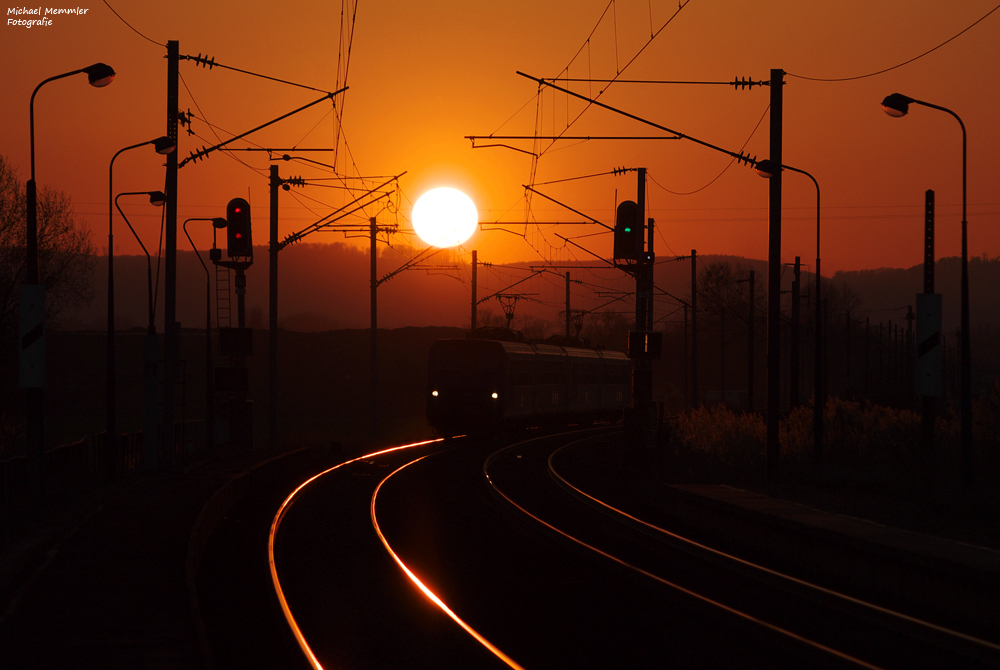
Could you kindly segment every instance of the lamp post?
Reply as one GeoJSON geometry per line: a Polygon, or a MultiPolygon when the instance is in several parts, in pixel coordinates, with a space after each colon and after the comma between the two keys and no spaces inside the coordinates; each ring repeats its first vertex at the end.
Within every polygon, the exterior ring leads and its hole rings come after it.
{"type": "MultiPolygon", "coordinates": [[[[113,445],[117,435],[116,416],[116,383],[114,338],[115,332],[114,273],[113,226],[113,210],[111,206],[113,197],[113,168],[116,158],[125,151],[148,145],[154,145],[157,154],[164,155],[172,153],[176,148],[176,143],[164,136],[149,141],[125,147],[114,154],[109,164],[108,271],[107,328],[106,415],[106,439],[113,445]]],[[[114,449],[108,449],[109,460],[114,449]]]]}
{"type": "Polygon", "coordinates": [[[123,196],[134,195],[145,195],[149,197],[149,204],[156,206],[163,206],[166,202],[166,197],[164,193],[160,191],[144,191],[140,192],[127,192],[118,194],[114,199],[114,203],[119,212],[143,250],[147,257],[147,287],[148,309],[148,321],[147,332],[152,335],[155,334],[152,279],[150,254],[137,234],[118,204],[118,199],[123,196]]]}
{"type": "Polygon", "coordinates": [[[159,439],[158,400],[157,393],[158,389],[157,376],[158,350],[155,329],[152,280],[150,255],[139,237],[118,204],[118,198],[127,195],[147,195],[151,205],[162,206],[166,201],[165,193],[158,191],[122,193],[115,197],[115,205],[124,220],[147,256],[147,285],[148,317],[147,334],[144,341],[144,401],[143,462],[145,470],[156,470],[159,464],[159,439]]]}
{"type": "MultiPolygon", "coordinates": [[[[820,234],[821,228],[820,187],[815,177],[806,171],[782,164],[781,169],[800,173],[811,179],[816,189],[816,256],[815,279],[815,320],[814,355],[814,456],[817,466],[822,466],[824,422],[823,410],[825,406],[823,353],[822,342],[822,310],[821,297],[820,234]]],[[[760,176],[769,178],[778,172],[774,163],[769,158],[756,162],[755,169],[760,176]]]]}
{"type": "Polygon", "coordinates": [[[215,231],[227,227],[227,218],[215,217],[217,218],[191,218],[184,221],[183,230],[196,256],[206,272],[206,312],[205,335],[206,366],[205,370],[206,378],[206,448],[210,451],[214,449],[214,388],[212,379],[213,369],[211,342],[211,275],[186,228],[187,223],[191,221],[210,221],[213,225],[213,240],[215,231]]]}
{"type": "Polygon", "coordinates": [[[967,486],[973,481],[973,452],[972,429],[970,325],[969,308],[967,214],[967,135],[965,126],[961,118],[953,111],[947,108],[906,96],[897,92],[886,97],[881,103],[884,111],[890,116],[897,118],[907,115],[910,104],[916,104],[948,113],[958,121],[962,131],[962,211],[961,234],[961,272],[960,361],[960,428],[961,474],[963,483],[967,486]]]}
{"type": "Polygon", "coordinates": [[[29,100],[30,178],[26,184],[26,276],[19,295],[20,373],[20,386],[26,390],[27,437],[30,467],[30,479],[34,480],[35,495],[39,503],[44,495],[44,286],[40,283],[38,261],[37,203],[34,140],[34,99],[41,87],[49,82],[81,73],[87,73],[90,85],[97,87],[107,86],[113,80],[115,73],[111,67],[101,62],[90,66],[48,78],[36,86],[29,100]]]}

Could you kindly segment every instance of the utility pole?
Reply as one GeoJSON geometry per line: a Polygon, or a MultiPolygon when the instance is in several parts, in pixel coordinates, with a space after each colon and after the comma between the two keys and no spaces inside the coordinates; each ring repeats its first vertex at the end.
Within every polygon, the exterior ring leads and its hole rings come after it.
{"type": "MultiPolygon", "coordinates": [[[[637,443],[645,450],[653,446],[655,432],[655,409],[652,400],[652,379],[653,357],[648,350],[644,350],[634,358],[633,377],[633,394],[636,428],[637,443]]],[[[635,322],[637,331],[646,331],[643,341],[647,344],[652,339],[651,324],[653,285],[652,276],[654,259],[651,247],[644,252],[641,227],[638,245],[638,257],[635,265],[636,281],[636,317],[635,322]]],[[[645,185],[646,177],[646,168],[637,168],[637,201],[640,227],[646,225],[645,185]]]]}
{"type": "Polygon", "coordinates": [[[723,406],[726,406],[726,394],[725,343],[725,306],[722,302],[720,305],[720,399],[723,406]]]}
{"type": "Polygon", "coordinates": [[[748,313],[748,359],[747,382],[747,409],[750,413],[754,411],[754,361],[755,339],[754,327],[755,325],[755,273],[752,269],[749,273],[749,290],[748,313]]]}
{"type": "Polygon", "coordinates": [[[565,289],[565,308],[566,312],[565,321],[565,334],[566,338],[570,337],[571,306],[570,303],[570,272],[566,270],[565,277],[566,282],[565,289]]]}
{"type": "Polygon", "coordinates": [[[698,360],[697,355],[698,343],[697,320],[697,253],[695,249],[691,250],[691,322],[692,326],[691,353],[691,361],[692,379],[691,383],[692,393],[692,407],[696,408],[700,406],[699,398],[698,379],[698,360]]]}
{"type": "MultiPolygon", "coordinates": [[[[773,484],[777,482],[779,471],[780,443],[779,438],[780,404],[780,318],[781,234],[782,170],[778,169],[769,180],[768,306],[767,315],[767,396],[766,419],[766,463],[768,483],[773,484]]],[[[783,166],[782,148],[783,82],[784,72],[780,69],[772,69],[770,83],[770,159],[775,166],[783,166]]]]}
{"type": "Polygon", "coordinates": [[[370,285],[371,299],[370,330],[371,395],[370,406],[371,422],[370,433],[373,441],[377,439],[377,411],[378,407],[377,398],[377,293],[377,226],[375,217],[370,217],[370,285]]]}
{"type": "Polygon", "coordinates": [[[799,335],[800,313],[800,274],[801,268],[800,257],[796,255],[793,270],[793,277],[791,297],[792,298],[790,344],[790,406],[795,409],[799,404],[799,335]]]}
{"type": "Polygon", "coordinates": [[[688,373],[688,311],[689,307],[687,303],[682,306],[684,311],[683,334],[683,361],[682,372],[684,395],[684,407],[686,411],[691,407],[689,394],[688,373]]]}
{"type": "MultiPolygon", "coordinates": [[[[179,349],[179,325],[176,321],[176,277],[178,178],[178,156],[180,152],[178,143],[179,77],[179,41],[173,40],[167,43],[167,136],[178,148],[166,156],[165,250],[164,323],[164,375],[162,435],[163,468],[173,469],[175,444],[174,433],[174,388],[179,349]]],[[[183,450],[187,445],[180,445],[183,450]]]]}
{"type": "Polygon", "coordinates": [[[278,371],[277,358],[278,353],[277,336],[278,312],[278,254],[279,250],[278,233],[278,204],[279,188],[282,182],[278,174],[278,165],[272,164],[269,171],[270,201],[269,262],[269,367],[268,448],[274,454],[277,450],[277,400],[278,394],[277,375],[278,371]]]}
{"type": "Polygon", "coordinates": [[[924,272],[923,293],[916,296],[917,313],[916,336],[915,392],[921,397],[921,445],[925,456],[932,453],[935,439],[936,401],[942,392],[943,349],[941,331],[941,320],[942,304],[941,295],[934,293],[935,271],[934,262],[935,192],[928,189],[925,193],[924,259],[924,272]]]}
{"type": "Polygon", "coordinates": [[[471,332],[474,334],[477,329],[477,250],[472,250],[472,278],[471,283],[472,287],[471,294],[471,332]]]}

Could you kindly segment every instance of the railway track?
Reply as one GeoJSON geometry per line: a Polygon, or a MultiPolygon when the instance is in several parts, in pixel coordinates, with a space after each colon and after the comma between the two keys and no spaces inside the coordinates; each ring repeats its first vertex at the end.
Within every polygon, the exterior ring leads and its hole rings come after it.
{"type": "Polygon", "coordinates": [[[714,666],[724,663],[742,667],[997,667],[1000,650],[992,644],[821,588],[723,553],[622,510],[586,491],[562,466],[569,451],[608,439],[608,428],[569,435],[542,436],[499,448],[462,439],[390,450],[345,463],[306,482],[287,499],[273,522],[269,550],[272,579],[286,617],[312,667],[613,667],[714,666]]]}

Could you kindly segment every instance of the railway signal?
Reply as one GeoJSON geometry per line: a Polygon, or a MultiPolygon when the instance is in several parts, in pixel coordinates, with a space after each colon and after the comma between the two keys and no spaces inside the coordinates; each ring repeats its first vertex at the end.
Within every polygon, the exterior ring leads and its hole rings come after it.
{"type": "Polygon", "coordinates": [[[227,204],[227,252],[229,257],[252,257],[252,244],[250,206],[244,198],[234,198],[227,204]]]}
{"type": "Polygon", "coordinates": [[[643,250],[643,215],[638,204],[634,201],[626,200],[619,204],[616,214],[616,219],[614,231],[614,258],[638,261],[643,250]]]}

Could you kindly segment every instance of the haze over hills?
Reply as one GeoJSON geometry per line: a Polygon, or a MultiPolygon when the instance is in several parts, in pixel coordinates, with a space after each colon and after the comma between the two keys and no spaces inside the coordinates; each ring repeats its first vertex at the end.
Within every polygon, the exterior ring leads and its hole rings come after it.
{"type": "MultiPolygon", "coordinates": [[[[308,331],[368,327],[370,315],[370,261],[367,251],[347,244],[298,244],[282,250],[279,257],[279,326],[287,330],[308,331]]],[[[402,271],[380,285],[378,292],[378,322],[381,329],[411,326],[469,326],[471,307],[471,267],[460,255],[442,259],[443,253],[414,270],[402,271]]],[[[572,310],[615,311],[627,318],[633,307],[630,299],[613,300],[632,289],[629,277],[613,268],[599,269],[584,261],[579,269],[568,263],[504,292],[524,295],[515,306],[515,328],[529,322],[554,334],[564,329],[565,281],[561,273],[569,270],[572,280],[572,310]]],[[[851,317],[904,324],[907,310],[923,287],[923,265],[903,269],[888,268],[836,273],[829,281],[833,287],[846,287],[858,298],[851,317]]],[[[116,316],[118,329],[145,327],[147,315],[145,256],[116,256],[115,263],[116,316]]],[[[975,328],[993,330],[1000,308],[1000,262],[998,258],[971,258],[970,263],[971,318],[975,328]]],[[[177,251],[178,300],[177,313],[183,327],[203,328],[207,275],[192,251],[177,251]]],[[[103,330],[106,325],[107,264],[104,256],[99,257],[92,279],[93,301],[62,313],[56,325],[64,329],[103,330]]],[[[680,322],[682,315],[661,317],[680,307],[671,297],[690,299],[691,261],[659,262],[655,282],[667,295],[658,295],[657,318],[660,323],[680,322]]],[[[266,329],[268,308],[268,261],[266,247],[255,247],[255,263],[247,272],[247,325],[266,329]]],[[[945,332],[958,328],[960,259],[947,257],[936,262],[936,290],[943,295],[945,332]]],[[[483,299],[530,275],[528,262],[499,269],[479,268],[478,298],[483,299]]],[[[758,297],[766,286],[767,262],[735,256],[698,255],[698,272],[717,262],[755,270],[758,297]]],[[[382,278],[406,263],[406,250],[380,248],[377,277],[382,278]]],[[[504,312],[495,298],[479,305],[480,321],[501,323],[504,312]]],[[[802,294],[811,293],[814,280],[806,260],[802,259],[802,294]]],[[[157,330],[162,332],[163,273],[160,269],[157,292],[157,330]]],[[[783,270],[782,291],[790,290],[793,269],[787,266],[783,270]]],[[[208,262],[211,275],[212,316],[215,321],[215,268],[208,262]]],[[[235,326],[235,295],[232,320],[235,326]]]]}

